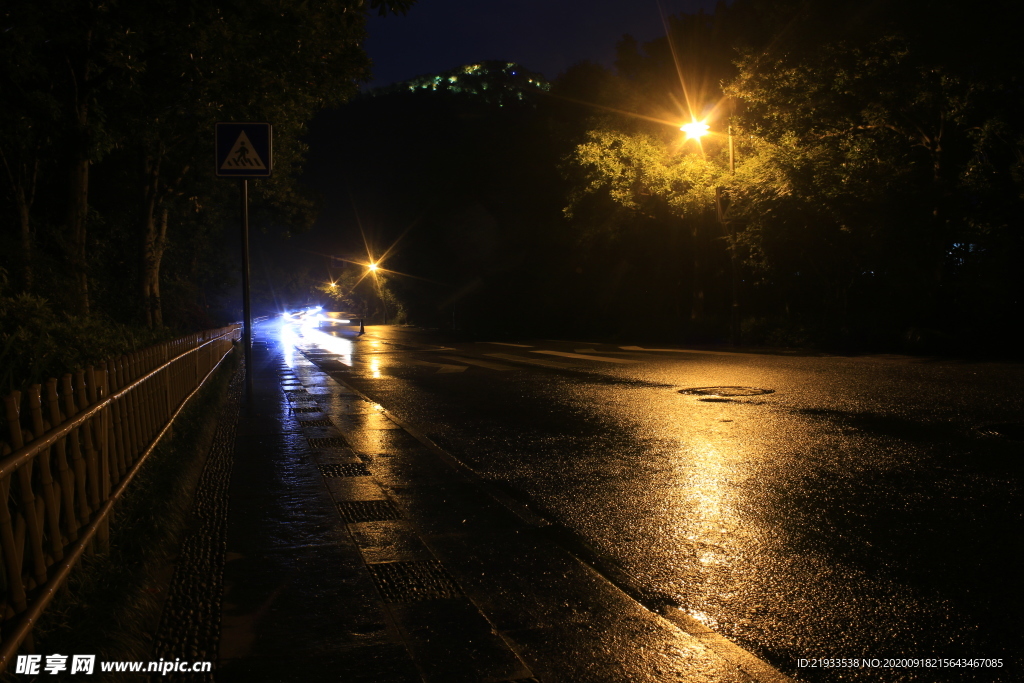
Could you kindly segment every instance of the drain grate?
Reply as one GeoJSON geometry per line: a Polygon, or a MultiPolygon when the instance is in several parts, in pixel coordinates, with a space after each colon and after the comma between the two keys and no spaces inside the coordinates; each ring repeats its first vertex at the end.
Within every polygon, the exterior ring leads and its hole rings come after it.
{"type": "Polygon", "coordinates": [[[323,477],[349,477],[370,476],[370,472],[364,463],[359,462],[357,463],[325,464],[317,465],[323,477]]]}
{"type": "Polygon", "coordinates": [[[460,597],[462,593],[458,586],[438,561],[421,561],[393,562],[367,565],[374,580],[386,602],[393,603],[408,603],[460,597]]]}
{"type": "Polygon", "coordinates": [[[371,500],[369,501],[344,501],[337,504],[338,510],[344,522],[351,523],[399,520],[401,516],[399,511],[393,502],[386,500],[371,500]]]}
{"type": "Polygon", "coordinates": [[[702,387],[682,389],[679,393],[687,395],[727,397],[736,397],[761,395],[774,393],[774,389],[767,389],[750,387],[734,386],[718,386],[716,387],[702,387]]]}
{"type": "Polygon", "coordinates": [[[295,407],[291,410],[296,413],[315,413],[322,412],[322,409],[318,406],[314,407],[295,407]]]}
{"type": "Polygon", "coordinates": [[[320,437],[318,438],[307,438],[310,447],[315,449],[339,447],[347,447],[348,445],[347,441],[342,437],[320,437]]]}
{"type": "Polygon", "coordinates": [[[300,420],[298,424],[302,427],[327,427],[334,426],[330,419],[316,419],[314,420],[300,420]]]}

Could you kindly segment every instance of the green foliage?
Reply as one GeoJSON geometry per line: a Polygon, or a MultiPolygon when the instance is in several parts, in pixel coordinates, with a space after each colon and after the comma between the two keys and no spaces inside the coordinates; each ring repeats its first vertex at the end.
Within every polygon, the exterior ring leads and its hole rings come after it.
{"type": "Polygon", "coordinates": [[[274,176],[249,183],[254,227],[288,233],[310,227],[319,206],[298,180],[307,150],[301,139],[313,114],[346,101],[369,76],[369,61],[362,47],[367,12],[405,14],[415,0],[259,0],[244,3],[162,0],[146,3],[12,0],[0,18],[0,85],[6,105],[0,110],[0,210],[5,218],[17,216],[20,229],[7,231],[8,220],[0,221],[0,263],[16,276],[16,290],[46,296],[54,308],[78,314],[91,296],[100,309],[124,322],[160,324],[161,296],[171,303],[166,322],[172,325],[204,324],[206,305],[190,305],[186,297],[200,295],[195,285],[210,287],[226,278],[210,271],[211,255],[221,248],[218,232],[233,216],[237,205],[234,184],[213,180],[210,162],[215,121],[268,121],[274,124],[274,176]],[[64,171],[77,165],[88,169],[88,178],[69,193],[64,171]],[[87,220],[77,222],[72,214],[88,202],[87,220]],[[107,245],[118,243],[121,254],[108,253],[107,245]],[[171,291],[159,293],[161,280],[171,291]]]}
{"type": "Polygon", "coordinates": [[[333,274],[329,282],[318,283],[314,288],[329,300],[331,309],[362,316],[368,320],[385,320],[393,324],[407,323],[408,313],[405,305],[391,284],[391,277],[380,271],[370,274],[362,265],[350,264],[333,274]]]}
{"type": "MultiPolygon", "coordinates": [[[[652,199],[660,199],[676,214],[682,216],[705,213],[714,200],[716,187],[723,183],[723,175],[726,170],[719,159],[710,158],[696,150],[682,151],[679,146],[645,133],[626,133],[605,129],[594,129],[588,133],[586,141],[577,146],[572,160],[584,168],[588,183],[583,189],[584,193],[606,191],[612,199],[624,206],[646,215],[654,215],[650,206],[652,199]]],[[[566,213],[572,217],[571,206],[566,213]]]]}
{"type": "Polygon", "coordinates": [[[25,390],[31,385],[106,361],[174,337],[169,330],[153,330],[120,324],[98,315],[88,317],[71,315],[57,311],[43,298],[30,294],[8,292],[6,273],[0,268],[0,396],[15,390],[25,390]]]}
{"type": "Polygon", "coordinates": [[[616,95],[601,106],[616,113],[591,118],[590,128],[567,157],[566,171],[574,186],[565,212],[577,228],[594,234],[608,208],[593,198],[603,196],[632,214],[634,225],[662,231],[668,248],[673,222],[688,224],[694,237],[665,258],[692,261],[691,321],[715,312],[702,307],[708,293],[730,289],[740,294],[750,323],[744,328],[762,340],[772,339],[771,325],[815,342],[893,345],[921,337],[917,329],[947,330],[924,336],[952,338],[954,325],[999,327],[999,309],[1020,309],[1020,288],[1005,253],[1021,254],[1021,77],[1007,68],[1008,50],[989,45],[983,31],[964,36],[955,53],[942,49],[944,37],[961,33],[939,9],[920,14],[863,7],[860,3],[796,3],[750,0],[716,8],[714,16],[698,14],[673,19],[668,37],[642,46],[628,38],[619,45],[618,86],[602,90],[616,95]],[[681,143],[673,122],[691,118],[707,117],[713,131],[701,144],[681,143]],[[722,239],[702,239],[712,231],[705,219],[717,209],[722,239]],[[725,256],[740,259],[739,284],[722,265],[725,256]],[[725,142],[735,145],[735,172],[730,172],[725,142]]]}

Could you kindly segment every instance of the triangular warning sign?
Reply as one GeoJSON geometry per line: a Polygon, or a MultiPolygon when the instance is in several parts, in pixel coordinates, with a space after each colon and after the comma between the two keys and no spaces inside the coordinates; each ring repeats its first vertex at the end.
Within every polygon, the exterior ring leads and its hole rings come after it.
{"type": "Polygon", "coordinates": [[[252,144],[243,130],[231,148],[230,152],[220,168],[221,170],[251,169],[256,170],[267,170],[263,161],[256,152],[252,144]]]}

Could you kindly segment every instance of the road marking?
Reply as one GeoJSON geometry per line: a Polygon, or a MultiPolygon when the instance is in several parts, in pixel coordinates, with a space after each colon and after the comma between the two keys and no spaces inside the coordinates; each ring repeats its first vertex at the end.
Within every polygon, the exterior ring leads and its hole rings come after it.
{"type": "Polygon", "coordinates": [[[463,365],[455,365],[427,362],[429,361],[415,360],[411,360],[410,363],[427,367],[433,367],[438,368],[436,374],[455,373],[466,371],[467,366],[463,365]]]}
{"type": "Polygon", "coordinates": [[[584,348],[582,349],[573,349],[577,353],[595,353],[609,355],[622,355],[636,357],[640,357],[646,359],[653,359],[661,357],[659,356],[643,352],[631,351],[613,351],[599,350],[592,348],[584,348]]]}
{"type": "Polygon", "coordinates": [[[455,350],[454,348],[442,346],[434,344],[426,344],[408,340],[404,341],[397,341],[369,335],[356,339],[356,343],[362,344],[371,343],[377,346],[382,345],[392,347],[408,347],[405,349],[397,348],[398,351],[404,350],[417,349],[431,351],[436,351],[455,350]]]}
{"type": "Polygon", "coordinates": [[[584,354],[566,352],[547,350],[535,350],[531,353],[545,354],[577,359],[602,361],[614,363],[629,364],[638,363],[643,361],[632,359],[612,358],[608,357],[584,354]]]}
{"type": "Polygon", "coordinates": [[[478,359],[458,356],[441,356],[441,358],[447,359],[478,366],[498,371],[506,371],[516,369],[510,366],[490,362],[478,359]]]}
{"type": "Polygon", "coordinates": [[[487,356],[520,363],[525,363],[538,366],[552,368],[567,370],[579,370],[579,367],[567,364],[544,360],[531,358],[509,354],[499,353],[488,353],[487,356]]]}
{"type": "Polygon", "coordinates": [[[514,343],[492,342],[479,342],[482,343],[500,345],[507,346],[523,348],[533,348],[532,345],[518,344],[514,343]]]}
{"type": "Polygon", "coordinates": [[[674,349],[666,349],[662,348],[652,349],[643,348],[638,346],[620,346],[619,348],[624,350],[631,351],[658,352],[667,352],[680,353],[697,354],[720,355],[751,355],[751,354],[736,352],[729,352],[702,350],[674,349]]]}

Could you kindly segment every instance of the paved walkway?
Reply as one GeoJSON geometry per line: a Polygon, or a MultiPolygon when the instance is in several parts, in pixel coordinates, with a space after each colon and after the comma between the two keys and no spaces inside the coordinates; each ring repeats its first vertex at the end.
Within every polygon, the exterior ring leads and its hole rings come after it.
{"type": "Polygon", "coordinates": [[[787,680],[709,632],[704,634],[679,613],[672,621],[643,607],[568,550],[544,520],[496,491],[381,408],[323,370],[331,364],[314,354],[286,353],[258,326],[254,354],[254,395],[238,421],[228,520],[217,681],[476,682],[563,682],[683,681],[734,682],[787,680]]]}

